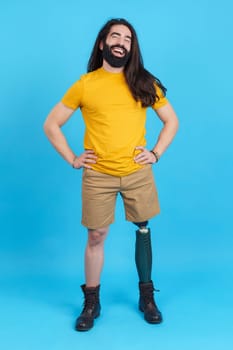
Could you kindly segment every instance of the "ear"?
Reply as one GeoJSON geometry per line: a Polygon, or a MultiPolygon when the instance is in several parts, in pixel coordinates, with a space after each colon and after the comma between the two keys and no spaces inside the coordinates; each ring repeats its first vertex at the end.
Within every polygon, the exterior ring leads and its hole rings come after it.
{"type": "Polygon", "coordinates": [[[99,45],[99,48],[102,52],[103,48],[103,42],[102,39],[99,45]]]}

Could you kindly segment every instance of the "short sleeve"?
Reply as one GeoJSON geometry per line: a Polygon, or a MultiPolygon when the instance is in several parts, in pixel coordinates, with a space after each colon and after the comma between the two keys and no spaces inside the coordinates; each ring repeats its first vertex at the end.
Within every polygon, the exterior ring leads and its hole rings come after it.
{"type": "Polygon", "coordinates": [[[156,99],[156,101],[152,107],[154,110],[159,109],[159,108],[164,106],[168,103],[168,99],[164,96],[163,92],[157,85],[155,86],[156,90],[156,94],[159,98],[160,99],[156,99]]]}
{"type": "Polygon", "coordinates": [[[61,102],[66,106],[74,110],[80,107],[83,93],[83,83],[81,79],[77,81],[66,91],[66,92],[64,96],[62,97],[61,102]]]}

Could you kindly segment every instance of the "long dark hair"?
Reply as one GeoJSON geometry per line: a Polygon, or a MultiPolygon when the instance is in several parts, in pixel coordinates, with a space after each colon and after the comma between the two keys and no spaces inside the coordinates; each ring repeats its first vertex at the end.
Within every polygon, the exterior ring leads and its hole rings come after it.
{"type": "Polygon", "coordinates": [[[131,54],[129,59],[124,69],[124,75],[129,88],[133,96],[136,101],[141,101],[143,107],[151,106],[160,98],[156,93],[155,83],[162,91],[165,97],[167,89],[162,85],[161,81],[144,68],[142,56],[141,54],[137,37],[135,30],[131,24],[124,19],[111,19],[103,26],[98,35],[95,42],[90,58],[88,62],[87,71],[90,72],[102,67],[103,61],[102,52],[99,47],[100,43],[105,41],[108,34],[110,30],[113,25],[124,25],[128,27],[131,32],[132,37],[131,42],[131,54]]]}

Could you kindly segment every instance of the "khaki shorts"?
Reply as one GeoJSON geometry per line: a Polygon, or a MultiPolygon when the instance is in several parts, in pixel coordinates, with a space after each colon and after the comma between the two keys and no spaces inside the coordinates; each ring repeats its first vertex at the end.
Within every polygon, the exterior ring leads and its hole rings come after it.
{"type": "Polygon", "coordinates": [[[114,213],[117,194],[120,193],[123,200],[125,211],[126,220],[133,222],[142,222],[147,220],[159,213],[159,203],[152,170],[151,165],[147,165],[135,172],[126,176],[118,177],[94,171],[94,170],[85,168],[83,171],[82,194],[82,224],[89,229],[93,229],[105,227],[112,223],[114,220],[114,213]]]}

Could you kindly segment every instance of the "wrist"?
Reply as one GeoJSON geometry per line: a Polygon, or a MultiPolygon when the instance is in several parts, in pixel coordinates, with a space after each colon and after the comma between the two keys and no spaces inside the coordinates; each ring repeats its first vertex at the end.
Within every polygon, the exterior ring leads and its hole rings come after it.
{"type": "Polygon", "coordinates": [[[74,163],[75,165],[75,162],[78,157],[75,155],[73,158],[73,160],[71,164],[73,168],[75,168],[74,163]]]}
{"type": "Polygon", "coordinates": [[[159,160],[160,158],[160,157],[159,153],[155,151],[151,150],[149,151],[154,155],[155,159],[156,164],[159,160]]]}

